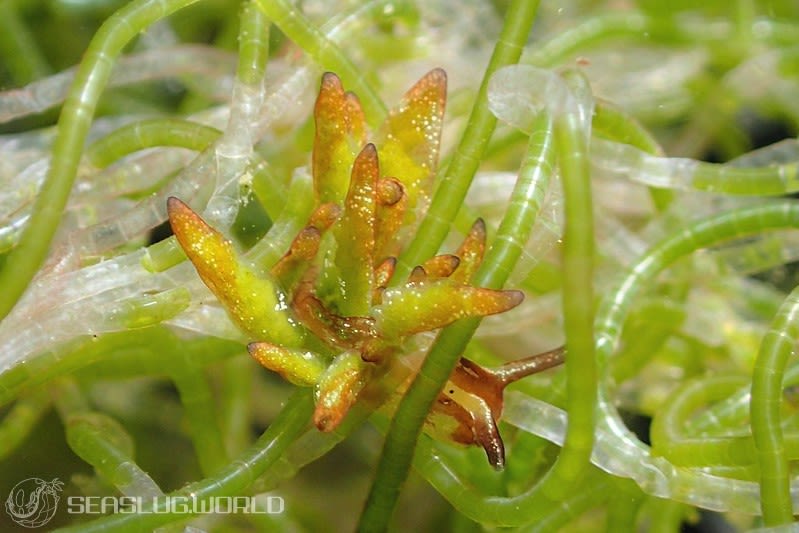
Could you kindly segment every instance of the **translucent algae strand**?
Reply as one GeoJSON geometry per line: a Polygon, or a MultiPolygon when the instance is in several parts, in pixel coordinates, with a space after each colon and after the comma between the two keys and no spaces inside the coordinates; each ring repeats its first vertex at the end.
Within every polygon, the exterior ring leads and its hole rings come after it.
{"type": "MultiPolygon", "coordinates": [[[[755,515],[760,513],[759,496],[759,487],[757,483],[717,476],[709,473],[703,468],[678,467],[670,463],[666,458],[653,456],[648,448],[619,426],[622,422],[608,423],[601,420],[596,432],[596,442],[592,455],[592,463],[604,471],[617,476],[632,479],[645,493],[662,498],[668,498],[694,506],[715,511],[734,511],[755,515]]],[[[562,443],[567,419],[564,411],[545,402],[514,391],[508,393],[503,418],[506,422],[558,444],[562,443]]],[[[451,502],[450,495],[459,502],[454,504],[460,509],[462,504],[474,505],[480,491],[462,480],[450,465],[442,464],[426,472],[426,477],[432,474],[462,485],[459,491],[453,483],[452,490],[445,491],[438,488],[451,502]]],[[[492,499],[483,495],[487,502],[493,502],[497,507],[495,513],[500,519],[500,523],[508,524],[510,514],[504,508],[512,506],[495,495],[492,499]]],[[[791,488],[792,500],[799,503],[799,480],[794,479],[791,488]]],[[[516,498],[515,507],[523,507],[522,500],[516,498]]]]}
{"type": "MultiPolygon", "coordinates": [[[[653,457],[648,447],[639,441],[629,432],[616,411],[607,400],[601,399],[599,424],[591,459],[594,464],[614,475],[631,478],[648,494],[714,510],[734,510],[754,514],[759,512],[757,484],[712,475],[700,469],[676,467],[663,457],[653,457]]],[[[702,220],[656,245],[635,264],[616,287],[604,299],[597,321],[597,349],[602,363],[612,354],[623,322],[634,295],[668,265],[681,256],[728,239],[769,230],[799,226],[799,204],[789,201],[779,201],[724,213],[702,220]]],[[[534,497],[535,487],[521,495],[510,498],[489,495],[465,481],[442,455],[421,447],[417,467],[434,486],[461,511],[479,513],[481,522],[502,525],[521,525],[536,518],[535,512],[547,512],[535,503],[543,501],[534,497]]],[[[566,426],[566,413],[561,409],[517,392],[508,392],[503,419],[558,444],[563,443],[566,426]]],[[[799,481],[795,481],[791,491],[794,500],[799,500],[799,481]]],[[[600,388],[600,399],[607,393],[600,388]]]]}
{"type": "MultiPolygon", "coordinates": [[[[275,25],[301,47],[310,56],[318,63],[326,69],[336,72],[341,78],[358,96],[364,108],[365,115],[378,123],[386,114],[385,106],[368,83],[362,73],[341,50],[334,40],[328,38],[325,33],[312,25],[297,8],[287,0],[255,0],[262,11],[273,21],[275,25]]],[[[370,8],[381,6],[382,2],[368,2],[365,7],[370,8]]]]}
{"type": "Polygon", "coordinates": [[[38,45],[32,32],[27,28],[20,15],[18,2],[1,2],[0,7],[0,56],[3,60],[4,68],[10,75],[14,83],[20,85],[44,77],[49,74],[51,68],[38,45]]]}
{"type": "Polygon", "coordinates": [[[87,400],[81,392],[76,382],[69,378],[63,378],[51,388],[56,406],[66,428],[66,438],[69,445],[76,454],[93,467],[108,482],[116,487],[123,495],[130,496],[152,497],[164,495],[151,477],[133,461],[133,439],[118,422],[105,414],[90,410],[87,400]]]}
{"type": "Polygon", "coordinates": [[[673,158],[653,156],[630,145],[600,139],[596,139],[592,146],[592,164],[603,169],[651,186],[683,190],[696,190],[734,195],[780,195],[799,191],[799,161],[760,167],[745,167],[722,164],[708,163],[686,158],[673,158]]]}
{"type": "MultiPolygon", "coordinates": [[[[603,301],[597,319],[597,350],[601,365],[611,356],[618,341],[621,328],[633,297],[645,284],[650,283],[659,272],[677,259],[698,249],[716,244],[725,240],[769,230],[799,226],[799,204],[789,201],[777,201],[770,203],[726,212],[700,221],[661,242],[644,255],[603,301]]],[[[604,399],[605,391],[601,391],[600,407],[603,413],[603,424],[607,424],[617,443],[617,449],[622,450],[628,447],[625,442],[634,439],[625,428],[617,412],[610,402],[604,399]]]]}
{"type": "MultiPolygon", "coordinates": [[[[394,280],[403,279],[411,269],[407,265],[422,264],[422,259],[434,255],[445,235],[449,224],[454,218],[471,182],[482,154],[495,127],[496,120],[487,108],[485,97],[490,77],[498,68],[517,61],[521,52],[521,45],[528,38],[538,6],[538,1],[514,0],[509,7],[503,28],[482,82],[479,94],[455,158],[446,171],[452,176],[438,190],[413,242],[404,256],[404,265],[398,265],[394,280]]],[[[425,418],[436,396],[451,373],[463,348],[456,349],[460,339],[468,339],[470,335],[467,331],[453,335],[454,346],[444,347],[436,352],[435,347],[428,355],[418,375],[401,401],[386,440],[374,481],[358,526],[361,531],[383,531],[388,527],[402,483],[408,475],[417,441],[425,418]]],[[[476,328],[477,322],[469,321],[465,326],[467,330],[476,328]]],[[[488,259],[483,265],[492,263],[488,259]]]]}
{"type": "MultiPolygon", "coordinates": [[[[182,311],[189,302],[184,300],[180,305],[152,306],[147,301],[172,299],[159,291],[173,289],[177,286],[192,287],[190,272],[180,267],[163,272],[163,276],[151,276],[154,268],[162,270],[182,260],[183,254],[175,254],[167,239],[166,244],[126,254],[82,268],[63,276],[52,273],[41,276],[29,289],[28,294],[14,315],[0,325],[0,336],[6,339],[5,347],[9,349],[0,354],[0,368],[7,368],[28,357],[37,358],[39,353],[49,362],[53,350],[40,348],[89,334],[145,325],[140,320],[149,314],[151,320],[167,320],[173,315],[169,310],[182,311]],[[45,323],[25,321],[25,329],[17,326],[28,316],[40,317],[45,323]],[[86,323],[103,326],[97,331],[86,331],[86,323]],[[81,307],[81,313],[68,312],[70,303],[81,307]],[[91,312],[98,320],[86,320],[85,312],[91,312]],[[118,306],[109,304],[115,297],[123,302],[118,306]],[[62,312],[43,302],[56,302],[62,312]],[[100,291],[118,289],[100,296],[100,291]],[[140,301],[135,298],[149,291],[140,301]],[[80,305],[77,300],[88,298],[80,305]]],[[[139,205],[109,220],[81,229],[66,232],[59,259],[71,268],[86,256],[105,254],[109,249],[128,243],[165,219],[165,196],[171,194],[186,198],[211,193],[206,189],[198,190],[215,170],[213,152],[209,149],[190,164],[160,192],[143,200],[139,205]]],[[[301,68],[267,97],[257,127],[262,130],[268,126],[267,122],[286,109],[286,101],[310,78],[310,68],[301,68]]],[[[273,226],[274,233],[261,241],[261,248],[267,248],[276,261],[284,252],[308,216],[295,209],[289,209],[281,220],[286,224],[273,226]],[[277,230],[282,228],[287,231],[279,239],[277,230]],[[301,225],[290,231],[286,228],[295,223],[301,225]]],[[[192,306],[192,310],[171,321],[207,333],[211,331],[225,338],[237,337],[228,320],[211,319],[214,307],[201,308],[192,306]]],[[[278,203],[281,187],[268,180],[262,180],[271,189],[272,201],[266,203],[271,218],[277,219],[285,202],[278,203]]],[[[329,30],[340,38],[347,37],[346,27],[358,22],[363,11],[360,7],[355,14],[329,30]]],[[[253,172],[261,172],[262,160],[252,157],[253,172]]],[[[306,194],[300,203],[310,211],[310,198],[306,194]]],[[[189,297],[195,302],[204,297],[194,292],[189,297]]]]}
{"type": "Polygon", "coordinates": [[[542,484],[542,491],[549,491],[548,496],[556,500],[568,492],[588,464],[591,447],[593,421],[596,396],[596,368],[593,355],[593,275],[594,235],[588,164],[587,144],[590,133],[590,119],[593,109],[593,99],[587,82],[577,71],[567,71],[562,78],[551,72],[527,65],[505,67],[496,73],[490,86],[490,106],[496,115],[524,130],[540,125],[534,118],[538,113],[551,114],[554,118],[554,136],[564,193],[565,219],[563,262],[564,278],[569,281],[564,284],[564,322],[567,352],[571,354],[566,363],[569,411],[572,422],[569,427],[570,434],[555,466],[542,484]]]}
{"type": "MultiPolygon", "coordinates": [[[[559,524],[567,517],[573,517],[578,509],[583,510],[600,503],[606,496],[608,478],[592,469],[585,475],[579,489],[557,501],[541,497],[540,484],[536,484],[520,494],[512,496],[493,494],[482,487],[471,483],[465,475],[459,474],[459,468],[452,463],[430,438],[423,436],[420,440],[418,453],[414,459],[414,468],[460,512],[484,525],[503,527],[526,527],[535,528],[540,521],[547,523],[552,520],[559,524]]],[[[561,431],[565,430],[565,413],[558,409],[563,415],[561,431]]],[[[508,395],[517,396],[517,392],[509,391],[508,395]]]]}
{"type": "Polygon", "coordinates": [[[0,275],[0,285],[5,288],[0,297],[0,318],[5,317],[17,301],[44,260],[65,206],[76,175],[78,163],[98,100],[108,80],[115,60],[125,46],[147,26],[196,1],[192,0],[136,0],[118,11],[104,23],[93,39],[76,74],[70,94],[64,104],[53,151],[52,164],[34,205],[31,217],[16,248],[9,253],[0,275]]]}
{"type": "MultiPolygon", "coordinates": [[[[186,74],[198,74],[204,77],[205,89],[213,88],[213,96],[221,100],[223,90],[226,98],[229,89],[229,69],[236,62],[233,54],[208,46],[194,44],[186,44],[165,48],[161,48],[128,55],[121,58],[109,81],[109,87],[117,87],[151,80],[169,78],[186,74]]],[[[21,88],[0,92],[0,124],[52,108],[63,102],[69,92],[69,86],[73,82],[76,69],[72,68],[65,71],[33,82],[21,88]]]]}
{"type": "Polygon", "coordinates": [[[700,220],[654,246],[631,268],[625,276],[603,300],[597,315],[597,347],[600,360],[604,361],[612,355],[619,337],[623,320],[627,313],[633,297],[645,283],[649,282],[661,271],[674,261],[699,249],[738,237],[775,229],[799,228],[799,204],[791,201],[773,201],[768,203],[726,212],[700,220]]]}
{"type": "Polygon", "coordinates": [[[239,32],[239,57],[236,81],[233,86],[228,123],[224,133],[215,146],[216,178],[216,187],[206,206],[205,216],[219,227],[230,228],[241,204],[239,194],[243,182],[252,180],[247,174],[248,161],[255,155],[253,149],[258,137],[258,117],[264,106],[266,95],[263,81],[268,59],[268,22],[263,13],[257,9],[255,2],[246,2],[243,7],[239,32]]]}
{"type": "MultiPolygon", "coordinates": [[[[310,419],[313,403],[310,391],[306,389],[300,389],[287,401],[287,405],[256,443],[214,475],[186,486],[166,495],[172,497],[182,497],[198,503],[197,508],[212,497],[231,496],[240,494],[247,488],[271,465],[278,461],[286,449],[302,432],[310,419]]],[[[188,514],[175,512],[174,506],[170,509],[169,502],[163,499],[154,502],[153,506],[148,507],[138,514],[127,514],[121,513],[60,530],[64,532],[97,533],[111,531],[149,531],[159,526],[173,522],[184,521],[188,514]]]]}
{"type": "Polygon", "coordinates": [[[597,134],[609,140],[633,146],[644,152],[657,156],[663,156],[663,150],[651,133],[644,128],[634,117],[619,107],[609,102],[597,99],[592,124],[592,133],[597,134]]]}
{"type": "MultiPolygon", "coordinates": [[[[213,393],[204,370],[187,362],[180,368],[174,368],[171,372],[171,377],[179,393],[182,406],[189,424],[192,440],[201,469],[205,476],[209,476],[216,472],[226,464],[227,460],[223,440],[217,419],[213,393]]],[[[174,367],[178,365],[169,364],[174,367]]]]}
{"type": "MultiPolygon", "coordinates": [[[[568,406],[570,414],[576,422],[569,426],[570,431],[556,463],[543,480],[523,494],[513,498],[497,498],[458,491],[456,487],[461,481],[451,484],[446,479],[452,472],[450,467],[436,462],[436,452],[431,452],[431,461],[417,466],[434,485],[463,512],[470,516],[479,509],[480,522],[511,526],[524,525],[568,505],[570,488],[587,473],[592,446],[596,392],[596,368],[593,361],[593,336],[591,332],[593,321],[590,259],[593,254],[593,231],[583,214],[590,210],[587,161],[588,119],[591,115],[592,99],[589,89],[578,73],[566,73],[563,80],[554,74],[527,66],[505,68],[498,72],[495,79],[498,87],[507,76],[521,74],[517,79],[534,77],[541,82],[534,85],[550,87],[545,101],[550,102],[541,112],[544,116],[554,116],[553,138],[565,191],[567,206],[571,198],[571,210],[567,209],[567,225],[571,220],[570,248],[564,251],[564,262],[572,276],[574,292],[564,297],[565,313],[574,320],[567,324],[567,349],[572,338],[570,356],[566,362],[569,384],[580,392],[571,396],[568,406]],[[585,339],[590,345],[581,345],[578,339],[585,339]]],[[[480,271],[475,279],[479,283],[502,280],[497,267],[486,267],[485,272],[480,271]]],[[[525,128],[542,125],[539,118],[525,124],[525,128]]],[[[451,329],[460,333],[470,325],[458,324],[451,329]]],[[[428,357],[432,356],[444,337],[442,333],[428,357]]],[[[585,495],[592,501],[602,493],[585,495]]],[[[535,204],[527,203],[527,208],[535,213],[535,204]]],[[[532,136],[542,135],[541,131],[533,129],[532,136]]]]}
{"type": "Polygon", "coordinates": [[[4,417],[0,423],[0,458],[5,458],[19,446],[25,440],[45,414],[50,405],[50,397],[42,390],[34,390],[17,398],[13,407],[4,417]]]}
{"type": "Polygon", "coordinates": [[[173,146],[182,147],[197,151],[201,151],[218,138],[221,132],[214,128],[189,121],[172,118],[166,119],[153,119],[135,122],[122,127],[91,145],[86,152],[86,156],[89,162],[98,167],[102,168],[123,157],[135,151],[157,146],[173,146]]]}
{"type": "Polygon", "coordinates": [[[563,253],[563,308],[566,351],[569,355],[565,366],[567,385],[567,409],[569,413],[569,423],[563,447],[554,466],[543,480],[541,490],[556,501],[572,491],[589,466],[596,412],[598,371],[594,351],[594,289],[593,284],[595,247],[594,240],[593,207],[590,178],[588,147],[593,101],[587,80],[576,71],[567,71],[564,75],[562,108],[555,117],[555,142],[564,194],[565,218],[563,253]]]}
{"type": "Polygon", "coordinates": [[[776,526],[794,521],[790,494],[789,465],[786,445],[795,452],[796,443],[786,443],[781,424],[781,408],[783,393],[783,379],[787,363],[796,346],[796,340],[799,336],[799,288],[795,288],[787,297],[777,313],[771,326],[764,337],[755,363],[752,380],[751,403],[751,427],[760,469],[761,504],[765,526],[776,526]]]}
{"type": "MultiPolygon", "coordinates": [[[[666,458],[675,465],[684,466],[717,466],[752,465],[756,460],[754,442],[750,436],[718,436],[706,431],[696,436],[688,434],[684,429],[685,421],[695,412],[713,402],[724,399],[737,390],[746,380],[741,376],[713,376],[689,381],[675,390],[669,397],[664,408],[656,414],[651,428],[652,448],[653,452],[666,458]]],[[[728,433],[731,428],[725,428],[728,433]]]]}
{"type": "Polygon", "coordinates": [[[255,1],[251,0],[244,3],[240,17],[239,44],[239,57],[237,69],[237,79],[245,85],[254,86],[262,84],[269,53],[269,28],[268,21],[262,12],[258,9],[255,1]]]}
{"type": "MultiPolygon", "coordinates": [[[[686,431],[693,434],[714,431],[734,423],[745,422],[750,415],[751,384],[747,383],[723,400],[711,406],[695,416],[685,424],[686,431]]],[[[793,363],[787,370],[784,375],[782,384],[783,388],[795,387],[799,381],[799,364],[793,363]]],[[[776,315],[776,309],[770,316],[776,315]]]]}
{"type": "Polygon", "coordinates": [[[654,24],[653,19],[638,12],[633,12],[596,16],[560,34],[527,53],[522,60],[538,66],[555,66],[581,50],[615,38],[641,38],[648,35],[654,24]]]}

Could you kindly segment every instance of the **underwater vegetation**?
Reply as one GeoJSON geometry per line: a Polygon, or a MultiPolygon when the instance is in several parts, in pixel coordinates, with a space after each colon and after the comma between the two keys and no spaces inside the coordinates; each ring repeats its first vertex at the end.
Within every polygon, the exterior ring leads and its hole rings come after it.
{"type": "Polygon", "coordinates": [[[541,531],[728,530],[789,531],[799,499],[799,365],[793,356],[799,331],[798,240],[799,7],[788,1],[686,2],[389,1],[187,0],[10,0],[0,4],[0,494],[0,530],[21,530],[33,526],[79,531],[264,531],[432,529],[479,531],[505,527],[541,531]],[[218,503],[235,497],[247,505],[228,513],[218,503]]]}

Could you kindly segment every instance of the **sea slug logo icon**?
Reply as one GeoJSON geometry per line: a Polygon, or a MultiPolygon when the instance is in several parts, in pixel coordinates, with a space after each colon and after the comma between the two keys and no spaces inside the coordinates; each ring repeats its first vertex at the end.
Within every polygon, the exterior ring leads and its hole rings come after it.
{"type": "Polygon", "coordinates": [[[49,482],[35,477],[22,480],[13,487],[5,503],[6,510],[12,520],[23,527],[34,528],[47,524],[55,515],[60,497],[59,494],[63,487],[63,482],[56,478],[49,482]]]}

